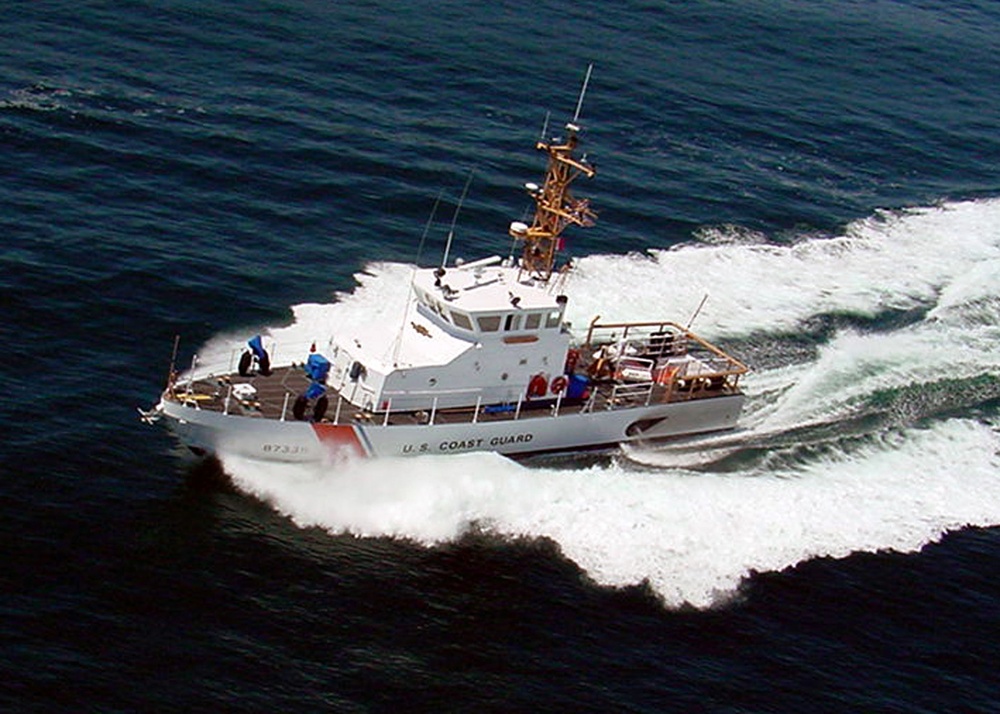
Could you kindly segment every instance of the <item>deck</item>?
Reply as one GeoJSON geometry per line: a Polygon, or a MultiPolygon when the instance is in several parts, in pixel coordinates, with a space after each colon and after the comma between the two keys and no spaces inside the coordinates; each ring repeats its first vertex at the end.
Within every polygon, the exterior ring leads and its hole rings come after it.
{"type": "MultiPolygon", "coordinates": [[[[708,399],[740,393],[739,377],[748,370],[742,363],[677,325],[665,322],[600,325],[594,321],[584,343],[576,351],[575,374],[587,374],[590,382],[585,398],[565,398],[563,394],[541,398],[524,398],[513,404],[480,404],[459,408],[400,411],[390,409],[364,410],[333,389],[328,386],[326,409],[317,415],[314,401],[301,418],[307,421],[401,425],[495,422],[558,416],[590,411],[628,409],[656,404],[708,399]]],[[[189,407],[254,418],[294,421],[294,401],[309,388],[311,381],[302,364],[276,368],[267,376],[255,372],[243,377],[237,373],[176,378],[164,396],[189,407]]]]}

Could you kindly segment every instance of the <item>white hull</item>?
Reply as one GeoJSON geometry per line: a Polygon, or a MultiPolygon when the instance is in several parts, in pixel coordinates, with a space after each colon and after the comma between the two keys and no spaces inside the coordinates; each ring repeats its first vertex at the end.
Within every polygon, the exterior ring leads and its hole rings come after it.
{"type": "Polygon", "coordinates": [[[220,413],[163,400],[158,408],[181,440],[198,453],[225,453],[259,460],[289,462],[334,462],[346,458],[413,456],[424,454],[449,454],[487,451],[512,456],[548,452],[568,452],[644,440],[660,440],[735,428],[744,400],[742,393],[707,399],[613,410],[568,413],[475,423],[420,425],[340,424],[281,421],[220,413]]]}

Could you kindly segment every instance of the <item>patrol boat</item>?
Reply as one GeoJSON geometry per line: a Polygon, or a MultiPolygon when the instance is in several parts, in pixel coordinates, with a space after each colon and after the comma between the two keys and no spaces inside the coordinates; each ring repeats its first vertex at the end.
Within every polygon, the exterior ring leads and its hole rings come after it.
{"type": "Polygon", "coordinates": [[[543,185],[525,184],[535,208],[532,223],[512,222],[508,233],[514,241],[510,257],[492,256],[466,263],[443,261],[439,267],[415,269],[406,311],[397,325],[374,325],[350,332],[333,323],[303,352],[256,337],[234,347],[228,365],[201,365],[196,355],[189,371],[175,372],[176,342],[168,381],[157,406],[141,415],[148,421],[164,420],[196,454],[223,453],[264,460],[317,462],[359,457],[385,457],[490,451],[512,456],[612,447],[627,442],[658,442],[735,428],[745,400],[739,382],[747,366],[675,321],[612,322],[595,319],[577,335],[565,320],[569,297],[561,291],[568,265],[557,267],[566,228],[592,226],[597,217],[588,200],[573,197],[570,186],[578,177],[594,177],[595,167],[578,155],[580,104],[562,139],[538,140],[536,148],[548,156],[543,185]]]}

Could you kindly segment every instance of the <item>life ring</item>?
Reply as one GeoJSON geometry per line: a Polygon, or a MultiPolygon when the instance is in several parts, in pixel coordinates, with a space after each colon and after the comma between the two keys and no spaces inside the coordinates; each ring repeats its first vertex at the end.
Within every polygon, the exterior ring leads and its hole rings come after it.
{"type": "Polygon", "coordinates": [[[549,387],[552,394],[558,394],[564,392],[568,385],[568,381],[566,377],[561,374],[553,379],[549,387]]]}
{"type": "Polygon", "coordinates": [[[548,383],[546,377],[542,374],[536,374],[529,382],[527,393],[527,397],[544,397],[548,387],[548,383]]]}
{"type": "Polygon", "coordinates": [[[580,358],[580,354],[578,350],[574,349],[570,349],[567,353],[564,369],[564,373],[571,374],[574,370],[580,358]]]}

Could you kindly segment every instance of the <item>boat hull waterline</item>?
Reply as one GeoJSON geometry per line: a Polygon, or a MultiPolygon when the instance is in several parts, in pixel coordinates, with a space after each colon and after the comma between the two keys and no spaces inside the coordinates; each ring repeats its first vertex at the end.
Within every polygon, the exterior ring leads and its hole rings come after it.
{"type": "Polygon", "coordinates": [[[736,428],[745,397],[740,393],[703,400],[637,407],[619,411],[567,413],[498,422],[422,425],[341,424],[264,420],[248,416],[228,415],[164,399],[158,408],[178,437],[196,453],[226,454],[250,459],[289,462],[336,462],[353,458],[456,454],[483,451],[521,457],[548,452],[568,452],[605,447],[631,442],[649,443],[736,428]]]}

